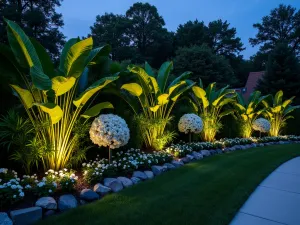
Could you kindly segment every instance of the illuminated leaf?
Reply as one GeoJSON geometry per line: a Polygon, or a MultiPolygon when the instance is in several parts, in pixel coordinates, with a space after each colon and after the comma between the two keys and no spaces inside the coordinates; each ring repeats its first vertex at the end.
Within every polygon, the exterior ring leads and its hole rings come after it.
{"type": "Polygon", "coordinates": [[[169,99],[169,95],[167,94],[160,94],[162,95],[158,96],[157,101],[158,99],[158,105],[163,105],[168,103],[169,102],[168,97],[169,99]]]}
{"type": "Polygon", "coordinates": [[[112,109],[114,108],[112,104],[109,102],[102,102],[104,103],[100,103],[92,107],[83,113],[81,116],[85,118],[89,118],[97,116],[100,114],[101,110],[106,109],[112,109]]]}
{"type": "Polygon", "coordinates": [[[52,78],[52,88],[57,96],[63,95],[64,94],[70,90],[74,85],[76,81],[76,78],[72,77],[66,77],[59,76],[52,78]]]}
{"type": "Polygon", "coordinates": [[[121,89],[125,89],[126,90],[131,94],[137,97],[138,97],[143,93],[143,89],[142,88],[139,84],[135,83],[127,83],[129,84],[124,84],[121,88],[121,89]]]}
{"type": "Polygon", "coordinates": [[[80,106],[84,106],[89,99],[97,92],[103,88],[110,83],[118,79],[118,77],[106,77],[99,80],[94,83],[89,87],[77,98],[73,101],[73,104],[78,107],[80,106]]]}
{"type": "Polygon", "coordinates": [[[16,85],[11,85],[11,86],[18,94],[24,104],[26,108],[31,108],[33,106],[34,100],[32,95],[31,92],[26,89],[24,89],[16,85]]]}
{"type": "Polygon", "coordinates": [[[149,109],[153,112],[155,112],[159,109],[160,105],[157,105],[153,107],[149,107],[149,109]]]}
{"type": "Polygon", "coordinates": [[[41,108],[42,111],[47,112],[50,117],[52,125],[53,124],[57,124],[55,123],[59,122],[63,115],[63,112],[61,108],[57,105],[53,103],[45,103],[41,104],[39,103],[35,103],[33,104],[41,108]]]}

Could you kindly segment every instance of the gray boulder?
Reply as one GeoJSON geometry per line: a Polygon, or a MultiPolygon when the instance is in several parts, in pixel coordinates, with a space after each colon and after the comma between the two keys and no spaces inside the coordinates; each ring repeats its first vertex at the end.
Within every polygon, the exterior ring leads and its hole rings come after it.
{"type": "Polygon", "coordinates": [[[218,154],[222,154],[223,153],[222,149],[218,149],[216,150],[218,154]]]}
{"type": "Polygon", "coordinates": [[[129,178],[125,177],[118,177],[117,180],[119,180],[125,188],[133,185],[133,183],[129,178]]]}
{"type": "MultiPolygon", "coordinates": [[[[44,214],[44,216],[45,218],[53,215],[56,213],[54,210],[47,210],[44,214]]],[[[0,224],[1,224],[1,223],[0,222],[0,224]]]]}
{"type": "Polygon", "coordinates": [[[193,151],[192,154],[195,159],[198,160],[203,158],[203,155],[197,152],[193,151]]]}
{"type": "MultiPolygon", "coordinates": [[[[173,164],[169,163],[165,163],[164,166],[169,170],[176,169],[176,168],[173,164]]],[[[175,162],[177,162],[176,160],[175,162]]]]}
{"type": "Polygon", "coordinates": [[[208,150],[201,150],[200,153],[205,157],[210,156],[210,151],[208,150]]]}
{"type": "Polygon", "coordinates": [[[182,157],[184,158],[180,158],[179,161],[183,162],[185,164],[189,163],[191,161],[189,157],[182,157]]]}
{"type": "Polygon", "coordinates": [[[14,225],[29,225],[34,223],[41,219],[42,219],[42,208],[40,207],[29,207],[31,208],[27,208],[18,210],[14,210],[10,212],[10,216],[12,219],[14,225]]]}
{"type": "Polygon", "coordinates": [[[4,212],[0,212],[0,224],[3,225],[13,225],[13,222],[12,221],[7,214],[7,213],[4,212]]]}
{"type": "Polygon", "coordinates": [[[214,155],[218,153],[214,150],[210,150],[210,155],[214,155]]]}
{"type": "Polygon", "coordinates": [[[133,184],[136,184],[141,182],[141,179],[140,179],[136,177],[131,177],[131,182],[132,180],[133,184]]]}
{"type": "Polygon", "coordinates": [[[154,173],[151,171],[145,171],[143,172],[147,175],[148,179],[150,179],[154,178],[154,173]]]}
{"type": "Polygon", "coordinates": [[[189,158],[190,161],[195,160],[194,156],[189,154],[187,154],[186,157],[189,158]]]}
{"type": "Polygon", "coordinates": [[[167,170],[165,169],[167,168],[160,166],[155,165],[151,167],[152,171],[153,172],[155,176],[159,175],[167,170]]]}
{"type": "Polygon", "coordinates": [[[185,164],[181,161],[174,160],[170,163],[173,165],[177,168],[182,166],[185,164]]]}
{"type": "Polygon", "coordinates": [[[132,176],[136,177],[142,180],[147,180],[148,178],[146,174],[144,172],[140,171],[134,171],[133,175],[132,176]]]}
{"type": "Polygon", "coordinates": [[[114,192],[118,192],[123,189],[123,187],[122,182],[118,180],[115,178],[105,178],[104,181],[104,185],[108,187],[114,192]]]}
{"type": "Polygon", "coordinates": [[[73,195],[69,194],[64,195],[60,196],[60,197],[58,201],[58,207],[60,211],[65,211],[69,209],[76,208],[78,205],[78,203],[76,199],[73,195]]]}
{"type": "Polygon", "coordinates": [[[94,187],[93,189],[95,193],[96,192],[98,194],[103,196],[109,193],[110,191],[111,193],[111,188],[105,186],[99,183],[97,183],[94,187]]]}
{"type": "Polygon", "coordinates": [[[42,197],[40,198],[36,201],[35,206],[40,207],[44,209],[48,209],[51,210],[49,209],[56,210],[57,208],[57,204],[54,198],[50,197],[42,197]]]}
{"type": "Polygon", "coordinates": [[[83,189],[80,194],[80,198],[83,200],[87,201],[91,201],[98,200],[99,199],[99,195],[95,192],[90,189],[83,189]]]}

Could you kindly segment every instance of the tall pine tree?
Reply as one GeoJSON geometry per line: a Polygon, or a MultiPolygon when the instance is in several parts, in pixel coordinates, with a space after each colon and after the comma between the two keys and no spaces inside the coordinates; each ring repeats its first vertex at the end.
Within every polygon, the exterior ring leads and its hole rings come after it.
{"type": "Polygon", "coordinates": [[[289,47],[287,43],[279,43],[271,53],[269,57],[267,65],[266,72],[262,79],[258,81],[257,89],[261,91],[264,94],[275,94],[279,90],[283,90],[285,96],[287,97],[298,96],[298,100],[299,102],[300,84],[300,69],[298,60],[295,53],[291,47],[289,47]]]}

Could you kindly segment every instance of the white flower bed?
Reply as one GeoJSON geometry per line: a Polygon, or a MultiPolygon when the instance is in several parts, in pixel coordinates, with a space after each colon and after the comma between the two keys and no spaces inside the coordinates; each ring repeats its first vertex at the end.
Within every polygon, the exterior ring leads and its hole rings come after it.
{"type": "Polygon", "coordinates": [[[125,120],[120,117],[116,115],[110,114],[103,114],[96,118],[95,119],[92,124],[90,130],[90,137],[93,143],[98,145],[101,146],[108,147],[112,149],[118,148],[127,144],[129,140],[130,136],[130,132],[125,120]]]}
{"type": "Polygon", "coordinates": [[[269,121],[263,118],[259,118],[254,121],[252,126],[254,130],[264,133],[266,133],[270,131],[271,125],[269,121]]]}
{"type": "Polygon", "coordinates": [[[203,123],[201,118],[195,114],[184,114],[180,119],[178,125],[178,127],[179,131],[187,134],[190,133],[200,133],[203,129],[203,123]]]}

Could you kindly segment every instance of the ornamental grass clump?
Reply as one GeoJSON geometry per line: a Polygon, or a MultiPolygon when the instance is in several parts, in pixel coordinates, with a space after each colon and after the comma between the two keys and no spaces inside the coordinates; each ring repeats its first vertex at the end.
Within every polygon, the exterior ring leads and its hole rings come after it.
{"type": "Polygon", "coordinates": [[[94,120],[91,126],[90,131],[90,137],[93,143],[98,145],[99,146],[109,147],[109,161],[111,164],[111,149],[114,149],[119,148],[127,144],[129,140],[130,136],[130,132],[126,122],[125,121],[125,120],[120,117],[116,115],[110,114],[104,114],[94,119],[94,120]]]}
{"type": "Polygon", "coordinates": [[[17,24],[6,19],[8,38],[10,48],[4,45],[0,45],[0,56],[5,58],[8,62],[5,69],[21,79],[20,85],[12,84],[11,87],[22,103],[35,132],[34,137],[31,144],[35,150],[43,149],[46,154],[40,154],[39,160],[36,165],[41,163],[45,170],[50,168],[57,170],[64,167],[74,159],[82,160],[84,157],[76,157],[81,154],[82,149],[78,148],[79,144],[78,136],[73,132],[73,128],[80,117],[86,122],[89,118],[97,116],[103,108],[114,108],[109,102],[99,103],[92,107],[88,107],[92,104],[91,98],[99,91],[118,78],[117,76],[107,77],[98,80],[85,90],[79,94],[79,79],[83,73],[87,74],[90,67],[96,64],[104,57],[108,57],[110,50],[108,45],[93,49],[93,42],[92,38],[81,40],[79,38],[71,39],[66,43],[62,51],[59,61],[59,65],[57,69],[54,68],[54,64],[46,50],[35,40],[29,38],[17,24]]]}
{"type": "Polygon", "coordinates": [[[283,100],[283,90],[282,92],[281,90],[276,93],[274,97],[269,98],[262,101],[266,108],[266,110],[264,114],[266,118],[270,121],[271,124],[270,133],[271,136],[278,136],[281,134],[282,130],[286,125],[286,120],[290,119],[295,117],[287,115],[296,109],[300,108],[300,105],[294,106],[291,105],[295,97],[291,97],[291,98],[284,101],[283,100]]]}
{"type": "Polygon", "coordinates": [[[259,118],[255,120],[252,125],[253,129],[260,132],[260,134],[263,133],[268,133],[270,130],[271,126],[270,122],[266,119],[262,118],[259,118]]]}
{"type": "Polygon", "coordinates": [[[204,89],[200,78],[199,86],[192,86],[193,94],[194,94],[192,99],[196,102],[198,113],[202,119],[204,127],[203,126],[203,131],[201,134],[203,141],[213,142],[217,133],[218,133],[222,126],[221,120],[224,116],[235,113],[231,107],[224,110],[224,107],[230,103],[235,102],[236,91],[228,89],[229,85],[219,90],[216,89],[216,83],[210,83],[206,89],[204,89]]]}
{"type": "Polygon", "coordinates": [[[145,145],[148,148],[156,150],[162,150],[165,145],[173,140],[175,133],[167,131],[166,127],[170,122],[172,118],[171,113],[174,106],[184,92],[190,89],[195,84],[187,79],[190,76],[191,72],[186,72],[179,76],[173,80],[169,80],[169,77],[173,68],[173,62],[164,62],[156,74],[147,62],[145,65],[145,69],[137,66],[129,66],[128,68],[136,82],[132,83],[126,83],[120,88],[127,91],[121,91],[120,95],[132,108],[136,116],[137,123],[145,145]]]}
{"type": "Polygon", "coordinates": [[[189,135],[189,142],[191,142],[191,134],[193,133],[197,134],[201,132],[203,129],[203,123],[201,118],[195,114],[184,114],[180,119],[178,125],[178,129],[179,131],[189,135]]]}

